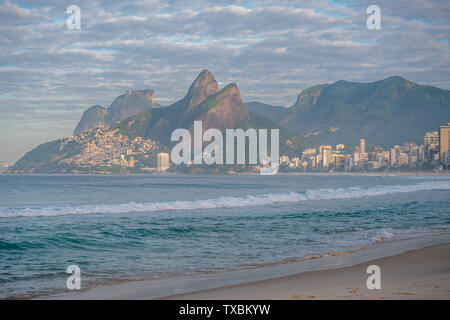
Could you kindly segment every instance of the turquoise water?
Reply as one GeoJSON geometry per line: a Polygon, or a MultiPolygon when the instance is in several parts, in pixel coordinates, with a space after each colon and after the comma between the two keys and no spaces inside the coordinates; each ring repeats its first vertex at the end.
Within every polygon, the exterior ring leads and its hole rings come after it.
{"type": "Polygon", "coordinates": [[[69,265],[76,264],[81,268],[83,288],[118,280],[158,278],[275,263],[325,252],[357,249],[393,236],[406,237],[446,229],[450,226],[450,177],[363,176],[359,175],[278,175],[274,176],[245,175],[223,176],[195,175],[139,175],[121,176],[85,175],[0,175],[0,298],[26,297],[65,291],[67,275],[65,271],[69,265]]]}

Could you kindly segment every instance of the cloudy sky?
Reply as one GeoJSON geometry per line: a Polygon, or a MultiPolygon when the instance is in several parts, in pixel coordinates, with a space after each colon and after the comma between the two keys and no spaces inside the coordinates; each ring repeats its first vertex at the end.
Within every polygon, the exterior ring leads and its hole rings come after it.
{"type": "Polygon", "coordinates": [[[124,0],[118,1],[86,0],[0,0],[0,161],[14,161],[39,143],[70,135],[84,110],[93,104],[109,105],[115,97],[130,89],[153,88],[156,92],[156,101],[165,106],[183,97],[189,84],[202,69],[207,68],[212,71],[221,86],[233,81],[238,84],[244,101],[259,101],[276,105],[291,106],[302,89],[317,84],[343,80],[366,82],[377,80],[393,75],[399,75],[416,82],[450,89],[450,0],[379,0],[363,1],[317,0],[262,0],[258,1],[194,0],[124,0]],[[374,3],[381,8],[381,30],[369,30],[366,25],[366,8],[374,3]],[[81,9],[81,30],[68,30],[66,8],[71,5],[78,5],[81,9]]]}

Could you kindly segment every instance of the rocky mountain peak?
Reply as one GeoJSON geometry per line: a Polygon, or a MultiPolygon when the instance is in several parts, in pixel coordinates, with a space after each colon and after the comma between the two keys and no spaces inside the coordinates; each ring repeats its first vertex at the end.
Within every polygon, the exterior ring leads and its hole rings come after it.
{"type": "Polygon", "coordinates": [[[83,114],[81,119],[77,125],[74,131],[74,135],[80,134],[90,130],[93,128],[100,128],[105,126],[105,118],[107,115],[107,109],[99,105],[94,105],[86,110],[83,114]]]}
{"type": "Polygon", "coordinates": [[[147,89],[145,90],[140,90],[134,91],[128,90],[125,94],[120,96],[115,99],[108,109],[109,120],[111,124],[125,119],[137,114],[141,112],[146,110],[155,108],[154,103],[154,97],[155,95],[154,90],[147,89]]]}
{"type": "Polygon", "coordinates": [[[146,110],[153,109],[159,107],[154,102],[155,92],[151,89],[146,89],[144,90],[128,90],[122,95],[117,97],[110,106],[106,109],[100,106],[94,106],[85,111],[80,121],[74,131],[75,136],[95,128],[106,127],[117,122],[128,118],[146,110]]]}
{"type": "Polygon", "coordinates": [[[189,109],[198,105],[205,101],[208,97],[219,92],[218,84],[213,75],[210,71],[205,69],[199,74],[195,80],[191,85],[186,96],[187,104],[189,109]]]}
{"type": "Polygon", "coordinates": [[[215,95],[211,96],[199,106],[205,113],[200,118],[203,122],[204,128],[217,128],[219,129],[234,128],[237,122],[240,121],[249,119],[249,114],[245,106],[242,101],[239,89],[236,84],[233,83],[228,85],[215,95]]]}

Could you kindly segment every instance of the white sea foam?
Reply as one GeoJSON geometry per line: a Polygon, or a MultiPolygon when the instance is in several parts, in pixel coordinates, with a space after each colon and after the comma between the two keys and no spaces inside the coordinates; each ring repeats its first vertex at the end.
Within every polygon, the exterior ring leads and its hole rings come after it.
{"type": "Polygon", "coordinates": [[[372,238],[372,240],[377,241],[381,241],[387,239],[388,239],[394,236],[394,232],[393,229],[389,228],[382,228],[384,229],[377,230],[375,234],[372,238]]]}
{"type": "Polygon", "coordinates": [[[364,187],[357,187],[330,189],[322,189],[308,190],[303,192],[275,193],[256,195],[249,195],[241,197],[222,197],[202,200],[147,203],[137,203],[133,202],[121,204],[107,204],[91,205],[69,206],[50,206],[30,208],[4,207],[0,207],[0,217],[24,217],[47,216],[56,216],[74,214],[104,214],[111,213],[116,214],[140,212],[175,211],[241,207],[270,205],[278,203],[301,202],[301,201],[320,200],[346,199],[385,195],[390,194],[406,193],[433,190],[450,190],[450,181],[434,181],[408,185],[364,187]]]}

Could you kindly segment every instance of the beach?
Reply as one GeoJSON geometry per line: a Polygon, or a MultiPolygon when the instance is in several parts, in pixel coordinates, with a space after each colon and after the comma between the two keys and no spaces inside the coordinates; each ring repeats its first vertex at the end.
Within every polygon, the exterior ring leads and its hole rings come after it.
{"type": "MultiPolygon", "coordinates": [[[[226,176],[192,175],[34,175],[0,175],[0,268],[1,272],[0,299],[154,299],[246,284],[314,272],[354,266],[374,260],[399,255],[409,251],[450,243],[449,221],[450,180],[446,177],[343,175],[277,175],[268,180],[258,175],[226,176]],[[68,267],[76,265],[81,273],[81,290],[70,291],[67,286],[68,267]]],[[[287,288],[282,297],[291,298],[304,292],[287,288]]],[[[268,290],[263,298],[277,299],[276,290],[268,290]]],[[[314,292],[310,294],[321,298],[326,293],[314,292]]],[[[364,269],[361,278],[368,279],[364,269]]],[[[357,287],[350,283],[344,289],[357,287]]],[[[382,279],[386,276],[382,267],[382,279]]]]}
{"type": "Polygon", "coordinates": [[[62,300],[80,299],[95,300],[99,299],[148,300],[156,299],[171,300],[284,300],[325,299],[450,299],[450,233],[442,232],[414,238],[381,241],[375,245],[351,253],[331,254],[290,263],[283,263],[255,268],[197,275],[138,281],[128,281],[107,285],[100,285],[81,291],[54,295],[36,298],[62,300]],[[376,265],[380,267],[381,275],[381,289],[368,290],[366,282],[369,276],[366,272],[369,265],[376,265]]]}
{"type": "Polygon", "coordinates": [[[446,244],[410,251],[402,254],[370,261],[349,267],[328,270],[314,271],[273,279],[215,289],[168,297],[168,299],[186,299],[190,300],[203,299],[271,300],[336,299],[450,299],[450,244],[446,244]],[[374,289],[369,290],[366,285],[367,277],[366,270],[369,265],[378,265],[381,270],[381,290],[374,289]]]}

